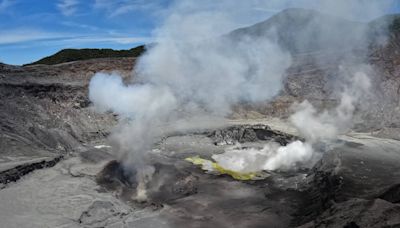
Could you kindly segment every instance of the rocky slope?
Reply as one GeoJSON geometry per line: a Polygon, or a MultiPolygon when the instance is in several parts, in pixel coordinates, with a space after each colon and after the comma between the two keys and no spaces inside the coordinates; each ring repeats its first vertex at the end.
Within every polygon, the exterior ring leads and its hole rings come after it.
{"type": "Polygon", "coordinates": [[[2,120],[0,124],[1,172],[1,183],[7,182],[8,178],[3,178],[5,171],[15,167],[19,169],[30,169],[23,166],[50,161],[59,160],[60,156],[85,150],[85,145],[97,140],[103,140],[116,121],[114,115],[101,115],[91,110],[87,96],[89,79],[97,72],[104,71],[118,71],[127,77],[131,74],[135,58],[121,58],[119,59],[103,59],[82,61],[51,66],[40,65],[23,67],[0,65],[0,95],[1,99],[0,106],[2,110],[0,114],[2,120]]]}
{"type": "Polygon", "coordinates": [[[277,40],[281,46],[291,52],[293,58],[291,67],[287,70],[282,92],[273,100],[267,104],[246,105],[237,109],[239,116],[245,117],[252,114],[249,110],[269,116],[287,117],[290,113],[290,107],[293,102],[300,102],[306,99],[320,109],[329,108],[338,103],[338,92],[335,84],[338,79],[343,79],[340,66],[348,66],[360,64],[368,64],[372,69],[370,73],[372,84],[371,92],[374,98],[369,100],[365,107],[359,107],[358,118],[358,126],[359,130],[374,132],[382,136],[398,138],[400,118],[398,114],[400,110],[400,75],[399,64],[400,42],[399,15],[392,15],[383,17],[365,24],[353,22],[309,10],[295,9],[288,9],[265,21],[250,27],[239,29],[229,34],[237,39],[249,36],[269,36],[277,40]],[[330,28],[333,32],[328,36],[315,34],[330,28]]]}
{"type": "Polygon", "coordinates": [[[324,14],[317,11],[304,9],[287,9],[262,22],[249,27],[238,29],[228,35],[237,39],[247,36],[254,37],[267,37],[278,42],[280,46],[288,50],[292,54],[298,54],[323,51],[336,52],[344,51],[350,47],[363,48],[362,46],[358,47],[358,44],[362,44],[361,40],[364,38],[360,36],[362,30],[368,29],[368,25],[362,23],[350,21],[340,18],[324,14]],[[340,38],[335,32],[340,31],[340,38]]]}

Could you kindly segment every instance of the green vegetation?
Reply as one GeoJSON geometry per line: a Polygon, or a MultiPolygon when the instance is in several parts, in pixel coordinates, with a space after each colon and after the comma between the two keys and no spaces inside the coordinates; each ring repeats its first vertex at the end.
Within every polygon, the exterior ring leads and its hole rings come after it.
{"type": "Polygon", "coordinates": [[[60,51],[53,55],[44,58],[32,63],[26,65],[42,64],[51,65],[80,60],[85,60],[97,58],[102,58],[125,57],[137,57],[141,55],[145,50],[145,46],[142,45],[128,50],[124,50],[102,49],[64,49],[60,51]]]}

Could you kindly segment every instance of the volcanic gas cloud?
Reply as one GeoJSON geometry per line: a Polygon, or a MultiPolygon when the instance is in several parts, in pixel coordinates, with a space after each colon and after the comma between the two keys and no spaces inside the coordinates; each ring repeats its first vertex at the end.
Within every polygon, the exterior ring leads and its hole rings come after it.
{"type": "MultiPolygon", "coordinates": [[[[229,32],[253,21],[249,13],[254,7],[283,8],[289,5],[290,1],[217,1],[199,1],[189,0],[173,4],[170,8],[164,22],[154,33],[154,43],[138,61],[135,67],[134,78],[125,81],[117,74],[97,73],[90,82],[89,97],[98,111],[111,111],[117,113],[120,121],[110,137],[114,149],[126,168],[139,167],[136,178],[141,182],[145,182],[155,170],[146,164],[146,154],[161,137],[171,132],[191,128],[201,128],[205,121],[222,120],[230,114],[232,105],[242,102],[252,103],[269,101],[280,92],[285,79],[285,72],[292,63],[292,53],[281,42],[277,27],[258,34],[242,36],[229,32]]],[[[305,141],[296,141],[284,146],[268,143],[261,149],[227,149],[225,153],[212,156],[224,168],[242,172],[265,170],[295,169],[299,163],[314,162],[318,157],[318,153],[313,148],[316,143],[333,141],[337,135],[350,129],[356,108],[368,97],[371,85],[370,78],[374,71],[359,55],[354,53],[355,58],[350,58],[341,64],[340,75],[335,80],[337,95],[339,102],[336,108],[320,112],[307,101],[293,105],[293,115],[288,119],[298,130],[305,141]]],[[[384,1],[351,1],[318,1],[305,1],[304,6],[309,7],[332,14],[332,20],[337,16],[345,17],[354,14],[354,9],[363,9],[362,15],[366,18],[373,17],[384,11],[389,5],[384,1]]],[[[305,32],[311,26],[319,29],[315,42],[320,46],[325,46],[335,49],[334,45],[349,46],[347,51],[351,52],[350,46],[356,45],[360,46],[367,45],[368,31],[362,27],[352,33],[347,43],[343,43],[340,37],[331,37],[332,31],[339,35],[343,29],[341,25],[324,21],[310,20],[304,27],[305,32]]],[[[308,42],[299,36],[294,43],[299,47],[308,42]]]]}

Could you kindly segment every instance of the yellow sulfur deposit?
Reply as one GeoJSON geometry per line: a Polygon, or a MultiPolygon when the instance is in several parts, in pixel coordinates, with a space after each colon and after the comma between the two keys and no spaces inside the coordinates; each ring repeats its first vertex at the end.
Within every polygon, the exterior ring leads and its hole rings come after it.
{"type": "Polygon", "coordinates": [[[267,178],[269,175],[266,173],[262,172],[258,172],[242,173],[231,170],[225,169],[217,163],[206,159],[201,158],[198,156],[192,156],[194,157],[189,157],[185,159],[185,160],[194,164],[195,165],[200,165],[203,170],[216,173],[220,175],[224,174],[229,175],[235,179],[244,181],[251,180],[261,180],[267,178]]]}

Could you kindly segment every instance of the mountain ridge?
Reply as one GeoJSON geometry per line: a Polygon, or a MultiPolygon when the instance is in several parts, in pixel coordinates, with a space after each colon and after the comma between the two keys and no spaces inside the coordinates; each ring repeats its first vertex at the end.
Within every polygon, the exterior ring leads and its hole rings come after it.
{"type": "MultiPolygon", "coordinates": [[[[227,34],[227,36],[236,40],[245,36],[258,37],[265,36],[275,41],[292,54],[300,54],[332,49],[336,51],[341,50],[346,50],[352,47],[357,47],[361,44],[366,45],[379,43],[379,37],[389,28],[389,33],[400,31],[400,14],[395,14],[385,15],[365,23],[353,21],[327,14],[314,10],[298,8],[290,8],[282,11],[265,20],[250,26],[239,28],[227,34]],[[333,32],[327,36],[321,36],[319,31],[324,31],[324,35],[327,30],[332,30],[333,32]],[[370,41],[359,35],[366,33],[370,37],[370,41]],[[340,31],[345,35],[335,33],[334,31],[340,31]]],[[[80,49],[63,49],[54,54],[24,65],[34,65],[41,64],[50,65],[81,60],[100,58],[131,57],[138,57],[144,53],[147,45],[142,45],[126,50],[102,49],[92,49],[88,48],[80,49]]],[[[365,47],[360,47],[357,49],[365,49],[365,47]]]]}
{"type": "Polygon", "coordinates": [[[127,50],[102,49],[87,48],[81,49],[63,49],[52,55],[43,58],[39,60],[25,65],[38,65],[36,64],[52,65],[69,62],[81,60],[85,60],[99,58],[105,58],[128,57],[139,57],[145,50],[145,45],[141,45],[127,50]]]}
{"type": "Polygon", "coordinates": [[[282,11],[265,20],[250,26],[237,29],[229,33],[228,36],[234,39],[240,39],[247,36],[254,37],[267,37],[276,42],[283,48],[288,50],[293,55],[301,54],[325,50],[345,51],[358,49],[363,50],[378,42],[380,37],[396,32],[400,31],[400,14],[392,14],[382,16],[367,22],[361,22],[349,20],[314,10],[297,8],[291,8],[282,11]]]}

